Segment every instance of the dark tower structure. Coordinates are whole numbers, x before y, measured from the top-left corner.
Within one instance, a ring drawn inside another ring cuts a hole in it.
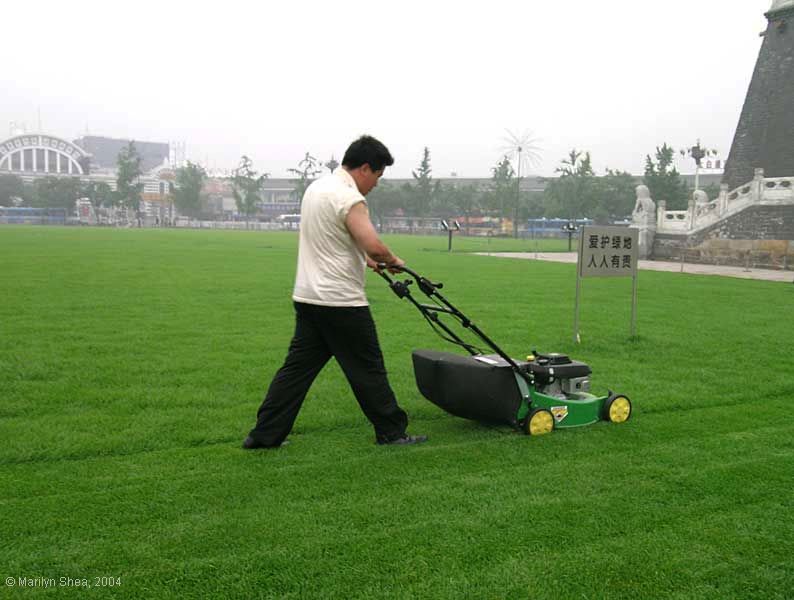
[[[767,13],[768,25],[763,35],[763,41],[726,164],[723,179],[731,190],[753,180],[755,168],[763,168],[766,177],[794,176],[794,0],[775,0]]]

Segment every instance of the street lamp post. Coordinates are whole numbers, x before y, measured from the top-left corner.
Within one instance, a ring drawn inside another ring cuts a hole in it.
[[[503,139],[506,144],[502,149],[505,153],[505,158],[517,159],[516,172],[516,197],[513,215],[513,231],[514,237],[518,237],[518,217],[520,201],[520,183],[523,172],[523,162],[527,161],[529,167],[539,159],[538,153],[539,149],[535,144],[536,141],[529,131],[519,134],[507,130],[507,137]],[[504,207],[501,214],[504,216]]]
[[[514,208],[513,223],[514,238],[518,238],[518,212],[520,201],[520,184],[521,178],[522,156],[523,147],[520,144],[517,149],[518,154],[517,175],[517,188],[516,193],[517,195]]]
[[[572,238],[573,234],[577,231],[577,228],[574,221],[570,221],[562,227],[563,232],[567,233],[568,237],[568,252],[572,251]]]
[[[696,162],[695,179],[695,191],[699,190],[699,172],[701,165],[701,160],[706,156],[706,152],[700,145],[700,140],[698,139],[696,145],[690,148],[689,152],[692,157]]]
[[[453,231],[460,231],[460,223],[456,220],[452,220],[448,223],[446,220],[442,220],[441,223],[442,228],[448,232],[448,252],[451,252],[452,248],[452,243]]]
[[[338,168],[339,164],[336,160],[333,155],[332,155],[331,159],[323,165],[329,169],[332,174],[336,168]]]
[[[680,154],[684,157],[687,153],[694,159],[696,164],[695,175],[695,191],[699,190],[699,174],[702,159],[711,154],[717,155],[717,150],[709,150],[701,146],[700,140],[698,138],[696,145],[693,146],[684,150],[680,150]]]

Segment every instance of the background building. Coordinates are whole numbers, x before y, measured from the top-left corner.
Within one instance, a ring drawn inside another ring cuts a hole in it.
[[[92,156],[92,164],[96,170],[115,170],[118,156],[122,149],[126,147],[130,141],[134,141],[136,149],[141,159],[141,171],[146,173],[162,165],[170,159],[170,147],[168,143],[150,142],[94,136],[84,136],[74,141],[74,144]]]
[[[91,155],[80,147],[59,137],[50,135],[35,135],[23,134],[17,135],[0,142],[0,172],[19,174],[31,179],[37,176],[88,176],[91,168]]]
[[[26,184],[34,183],[38,179],[55,177],[79,179],[83,183],[106,183],[112,191],[116,191],[116,169],[118,154],[131,140],[95,137],[84,137],[74,143],[55,135],[40,133],[21,133],[0,141],[0,175],[11,175],[19,177]],[[175,174],[168,162],[170,145],[156,142],[135,142],[135,146],[143,158],[141,166],[142,174],[138,181],[143,185],[140,210],[143,217],[154,221],[172,217],[172,208],[169,194],[172,190]],[[98,150],[95,156],[89,149]]]

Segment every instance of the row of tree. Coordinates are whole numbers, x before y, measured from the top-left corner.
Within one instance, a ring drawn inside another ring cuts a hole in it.
[[[631,215],[636,199],[636,186],[640,183],[647,185],[654,200],[665,200],[669,209],[682,209],[687,207],[690,190],[673,165],[674,150],[666,144],[656,148],[655,157],[646,156],[645,174],[640,181],[628,172],[608,169],[601,175],[595,174],[590,153],[572,149],[556,169],[557,177],[545,179],[544,192],[522,190],[512,162],[507,156],[499,160],[491,170],[492,175],[487,185],[461,184],[447,180],[442,182],[433,179],[429,149],[425,147],[421,162],[413,173],[413,181],[397,185],[384,181],[370,194],[369,203],[371,212],[378,218],[400,213],[405,215],[447,217],[453,215],[468,217],[477,214],[487,214],[513,219],[515,229],[520,221],[539,217],[576,219],[590,218],[603,223]],[[718,190],[710,188],[709,195],[714,197]]]
[[[369,196],[370,211],[376,219],[396,214],[445,217],[483,214],[511,218],[516,229],[519,221],[538,217],[589,218],[602,222],[631,215],[634,204],[637,179],[629,173],[609,169],[598,177],[594,171],[590,153],[572,149],[556,169],[557,177],[546,179],[544,192],[522,190],[513,163],[506,155],[491,168],[492,175],[486,186],[433,179],[430,150],[425,146],[420,164],[412,171],[413,181],[397,184],[384,180]],[[19,177],[8,175],[0,176],[0,205],[9,205],[15,201],[31,206],[63,207],[72,211],[77,198],[88,198],[96,209],[113,206],[139,211],[143,186],[140,182],[142,160],[132,141],[119,154],[117,164],[116,191],[104,182],[82,182],[77,178],[46,177],[26,186]],[[666,144],[656,148],[654,159],[647,155],[643,181],[656,201],[665,200],[669,209],[686,208],[690,192],[686,183],[673,166],[674,150]],[[167,191],[179,214],[198,217],[206,208],[206,196],[203,192],[208,174],[200,165],[189,161],[176,171],[174,183]],[[248,220],[256,214],[263,183],[270,175],[256,171],[250,158],[244,155],[229,179],[239,213]],[[299,201],[308,186],[322,171],[323,166],[332,171],[339,166],[334,159],[323,165],[307,152],[296,168],[288,169],[294,176],[295,194]],[[710,196],[716,195],[716,190],[708,190]]]
[[[25,184],[21,178],[15,175],[0,175],[0,206],[12,206],[18,204],[35,207],[50,207],[65,208],[71,212],[77,199],[91,194],[96,198],[104,197],[109,199],[112,193],[110,187],[104,183],[96,183],[84,184],[77,178],[66,178],[48,177],[35,180],[32,184]]]

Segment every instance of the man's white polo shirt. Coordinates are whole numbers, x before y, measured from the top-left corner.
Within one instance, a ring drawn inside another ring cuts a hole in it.
[[[356,244],[344,223],[351,207],[360,202],[366,202],[364,196],[359,192],[351,175],[341,167],[335,173],[318,179],[308,187],[302,200],[297,271],[293,296],[294,301],[318,305],[353,307],[369,305],[364,290],[366,267],[366,255]]]

